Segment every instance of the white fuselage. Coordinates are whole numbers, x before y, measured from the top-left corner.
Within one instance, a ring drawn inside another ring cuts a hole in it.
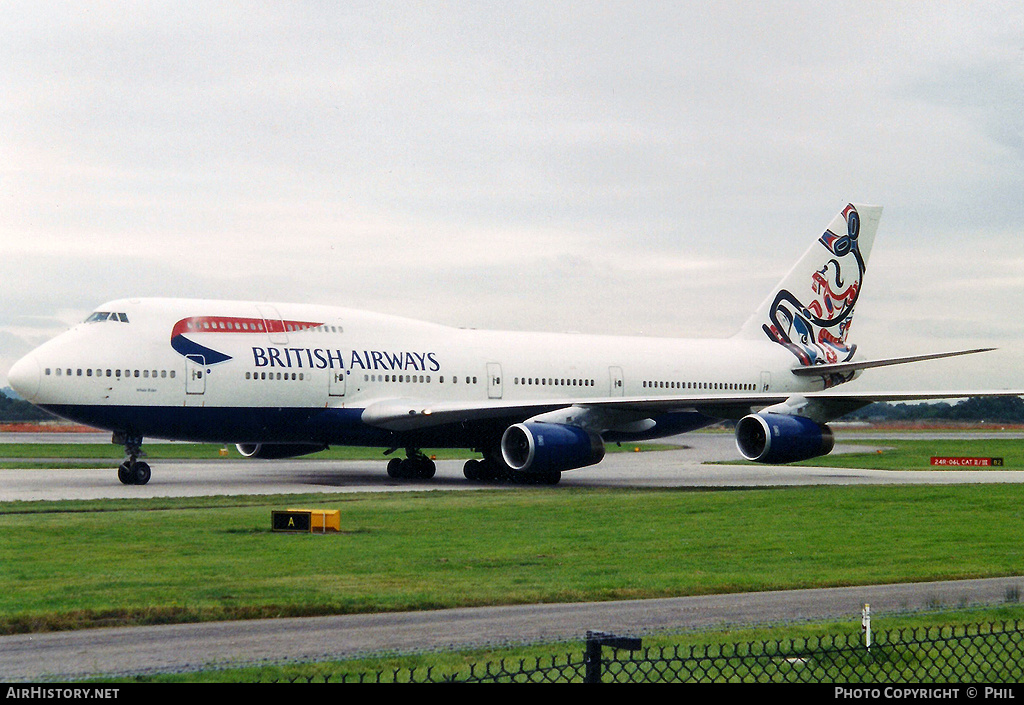
[[[45,344],[15,365],[10,376],[12,384],[27,400],[69,418],[117,432],[166,438],[228,442],[290,442],[313,432],[321,443],[401,444],[379,429],[358,430],[361,411],[390,400],[420,400],[425,404],[460,403],[505,405],[545,402],[551,406],[584,404],[589,400],[772,393],[784,395],[822,389],[821,379],[792,376],[796,358],[778,343],[748,339],[696,340],[468,330],[328,306],[172,299],[140,299],[108,302],[88,320]],[[437,437],[437,446],[460,444],[458,434],[446,426]]]

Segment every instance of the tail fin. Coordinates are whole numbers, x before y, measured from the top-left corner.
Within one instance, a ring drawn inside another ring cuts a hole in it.
[[[849,331],[855,305],[861,292],[868,256],[875,236],[882,211],[882,207],[850,204],[841,211],[740,330],[738,337],[753,339],[769,339],[787,347],[799,360],[801,365],[829,364],[850,361],[857,347],[849,343]]]

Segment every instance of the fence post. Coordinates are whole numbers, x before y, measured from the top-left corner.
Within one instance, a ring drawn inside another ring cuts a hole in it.
[[[588,630],[586,634],[586,644],[584,661],[585,665],[584,683],[602,683],[603,664],[602,647],[609,646],[613,648],[633,651],[641,649],[642,640],[638,638],[620,637],[613,634]]]
[[[585,661],[585,672],[584,683],[597,683],[601,682],[602,661],[602,646],[600,638],[604,633],[588,631],[586,635]]]
[[[872,638],[871,634],[870,611],[870,605],[865,602],[862,612],[862,630],[865,636],[865,644],[868,651],[870,651]]]

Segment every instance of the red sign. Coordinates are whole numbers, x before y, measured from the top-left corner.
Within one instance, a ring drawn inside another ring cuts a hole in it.
[[[1003,467],[1003,458],[965,457],[936,457],[932,456],[930,464],[934,466],[961,467]]]

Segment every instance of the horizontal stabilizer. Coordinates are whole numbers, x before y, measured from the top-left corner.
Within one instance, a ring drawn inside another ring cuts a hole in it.
[[[792,369],[793,374],[799,376],[825,376],[833,374],[840,374],[865,369],[903,364],[972,354],[994,350],[996,348],[980,348],[975,349],[905,357],[874,360],[854,361],[839,363],[797,367]]]

